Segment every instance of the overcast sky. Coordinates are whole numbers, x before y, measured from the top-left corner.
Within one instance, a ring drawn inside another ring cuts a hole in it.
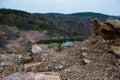
[[[59,13],[66,13],[64,14],[68,13],[83,12],[95,12],[107,14],[112,15],[120,15],[120,0],[0,0],[0,8],[9,8],[22,10],[27,11],[33,13],[48,13],[52,12]]]

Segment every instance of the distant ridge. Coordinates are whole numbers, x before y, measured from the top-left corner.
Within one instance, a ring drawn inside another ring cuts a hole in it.
[[[102,17],[107,18],[111,16],[108,15],[99,13],[89,12],[84,12],[80,13],[75,13],[69,14],[69,15],[77,17],[86,17],[84,16],[95,17],[93,18],[97,17],[95,18],[101,18]]]

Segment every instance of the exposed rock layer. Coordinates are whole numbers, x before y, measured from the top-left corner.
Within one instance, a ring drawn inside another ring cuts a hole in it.
[[[100,36],[105,39],[111,40],[118,39],[120,38],[120,21],[118,20],[113,20],[101,21],[98,19],[95,19],[91,20],[91,21],[93,28],[93,30],[95,34]]]

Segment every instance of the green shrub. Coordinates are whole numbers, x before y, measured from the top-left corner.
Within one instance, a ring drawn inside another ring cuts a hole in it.
[[[31,53],[32,52],[32,48],[30,47],[29,47],[26,49],[28,50],[26,51]]]
[[[57,50],[60,51],[64,50],[63,49],[63,47],[61,43],[60,42],[57,46]]]
[[[54,44],[53,43],[49,43],[48,46],[49,48],[53,48],[54,46]]]

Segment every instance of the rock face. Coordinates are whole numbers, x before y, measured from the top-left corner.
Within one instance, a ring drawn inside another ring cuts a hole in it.
[[[43,31],[39,32],[41,31],[28,31],[22,32],[25,34],[23,34],[26,40],[31,42],[34,43],[39,42],[37,41],[43,40],[49,38],[48,35],[45,34],[49,33],[45,30]]]
[[[27,73],[18,73],[12,74],[10,75],[11,76],[5,77],[2,79],[0,79],[1,80],[62,80],[60,79],[60,75],[61,74],[52,72],[48,72],[36,73],[31,72]]]
[[[110,20],[112,19],[106,21],[106,22],[111,24],[118,32],[120,28],[120,21],[116,19],[117,20]]]
[[[111,40],[120,38],[120,21],[118,20],[113,20],[101,21],[98,19],[95,19],[91,20],[91,21],[93,28],[93,30],[95,34],[100,36],[105,39]]]

